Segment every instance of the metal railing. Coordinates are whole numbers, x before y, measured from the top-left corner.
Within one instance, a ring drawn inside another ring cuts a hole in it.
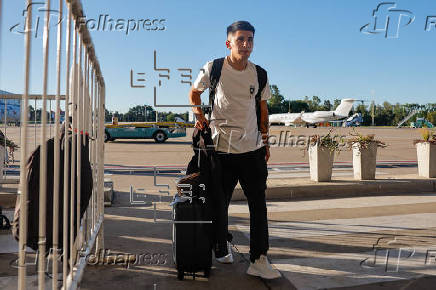
[[[24,87],[23,94],[1,95],[4,99],[21,99],[20,144],[20,177],[18,194],[20,210],[19,223],[18,289],[25,289],[29,286],[26,258],[29,254],[27,246],[28,214],[28,204],[29,191],[27,178],[28,174],[27,163],[31,154],[29,140],[29,100],[36,99],[42,101],[40,130],[39,197],[39,216],[37,264],[38,289],[45,289],[49,282],[51,289],[77,289],[86,265],[87,255],[104,247],[103,230],[104,208],[104,126],[105,84],[90,35],[85,25],[80,25],[80,20],[84,15],[80,0],[59,0],[58,22],[55,26],[49,23],[51,7],[51,0],[46,0],[44,9],[45,15],[43,41],[43,60],[42,73],[43,79],[41,95],[30,95],[30,80],[32,44],[36,39],[32,38],[32,0],[26,0],[25,4],[27,9],[24,38]],[[85,176],[92,179],[92,192],[88,206],[82,218],[80,209],[82,169],[82,157],[90,161],[92,176]],[[56,43],[56,95],[48,95],[48,79],[50,64],[49,45]],[[47,100],[55,100],[54,129],[54,152],[48,152],[48,135]],[[46,228],[47,206],[48,194],[52,194],[53,204],[53,229]],[[46,250],[48,231],[53,231],[52,249]],[[47,155],[53,154],[53,172],[48,172]],[[82,148],[89,139],[89,156],[82,156]],[[53,174],[53,188],[48,188],[46,174]],[[65,109],[65,121],[61,129],[61,101]],[[50,39],[50,29],[57,29],[57,37],[55,41]],[[51,282],[46,278],[48,262],[52,265],[51,272]],[[65,81],[65,94],[61,96],[61,84]],[[2,13],[2,1],[0,0],[0,20]],[[65,155],[61,159],[61,146]],[[59,190],[62,181],[63,193]],[[67,32],[64,40],[62,31]],[[62,208],[58,205],[63,198]],[[58,241],[61,234],[63,242]]]
[[[419,113],[419,110],[412,110],[409,114],[408,116],[407,116],[402,120],[398,123],[397,128],[399,128],[406,122],[411,118],[418,113]]]

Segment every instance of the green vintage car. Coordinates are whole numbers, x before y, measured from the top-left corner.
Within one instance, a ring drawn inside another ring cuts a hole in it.
[[[186,127],[193,127],[193,124],[182,122],[128,122],[122,123],[114,122],[109,124],[105,124],[105,134],[104,138],[105,142],[112,141],[116,139],[154,139],[156,143],[163,143],[169,138],[186,137]]]

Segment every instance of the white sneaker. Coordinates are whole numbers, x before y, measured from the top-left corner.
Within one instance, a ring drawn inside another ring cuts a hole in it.
[[[265,279],[273,279],[281,277],[281,276],[280,272],[272,267],[267,258],[265,255],[261,255],[254,263],[250,263],[250,265],[247,271],[247,274],[250,275],[254,276],[258,276]]]
[[[228,254],[222,257],[218,258],[216,258],[217,262],[225,264],[232,264],[233,262],[233,257],[231,248],[231,244],[228,242],[227,241],[228,253]]]

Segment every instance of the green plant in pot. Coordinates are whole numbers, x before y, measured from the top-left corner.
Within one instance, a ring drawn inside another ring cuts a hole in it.
[[[333,130],[330,130],[326,136],[315,135],[311,136],[307,145],[307,149],[309,153],[310,176],[311,180],[319,182],[326,181],[331,181],[333,163],[334,161],[334,153],[340,151],[340,146],[342,138],[338,134],[333,135]]]
[[[427,178],[436,178],[436,132],[427,128],[423,128],[419,130],[421,134],[421,139],[415,139],[414,142],[417,151],[418,171],[419,176]]]
[[[387,147],[387,144],[380,140],[375,139],[375,134],[371,134],[365,135],[359,133],[354,129],[349,133],[350,137],[345,141],[346,147],[353,152],[353,170],[354,178],[358,180],[371,180],[375,179],[377,150],[379,148],[383,148]]]

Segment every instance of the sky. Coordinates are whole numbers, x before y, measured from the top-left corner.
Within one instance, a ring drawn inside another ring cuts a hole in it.
[[[106,84],[106,107],[112,111],[126,112],[129,107],[136,105],[154,105],[154,87],[157,87],[157,103],[161,105],[188,105],[189,85],[180,81],[189,81],[179,69],[192,68],[192,82],[196,77],[200,68],[208,61],[228,54],[225,44],[227,26],[236,20],[248,20],[255,28],[254,50],[249,60],[267,69],[270,84],[275,84],[286,99],[297,100],[316,95],[325,100],[352,98],[379,103],[386,101],[393,103],[436,103],[436,0],[398,0],[385,5],[376,13],[378,24],[383,24],[388,17],[390,21],[388,31],[391,38],[385,38],[384,25],[380,25],[378,31],[373,30],[373,11],[382,2],[370,0],[286,0],[264,1],[257,0],[233,1],[161,0],[157,1],[129,0],[122,1],[108,0],[83,0],[83,9],[90,24],[104,16],[125,22],[129,20],[139,28],[126,34],[125,30],[94,28],[91,33]],[[24,35],[18,33],[20,25],[10,30],[16,24],[23,25],[24,0],[3,0],[3,13],[1,17],[0,44],[0,89],[22,94],[24,81]],[[31,93],[42,93],[42,34],[43,12],[34,13],[34,24],[39,15],[41,28],[33,40],[32,48]],[[55,68],[56,32],[53,28],[50,34],[49,93],[55,94]],[[170,69],[169,80],[158,76],[160,72],[154,70],[154,50],[157,56],[157,67]],[[159,111],[185,112],[189,108],[158,107]],[[146,19],[158,19],[153,26],[142,26]],[[136,85],[145,85],[145,88],[131,88],[131,81]],[[54,10],[58,9],[58,1],[52,1]],[[361,27],[369,23],[368,29],[361,32]],[[434,22],[425,29],[428,19]],[[203,100],[207,103],[207,95],[203,93]],[[145,77],[144,83],[137,80]],[[152,27],[158,30],[146,30]]]

